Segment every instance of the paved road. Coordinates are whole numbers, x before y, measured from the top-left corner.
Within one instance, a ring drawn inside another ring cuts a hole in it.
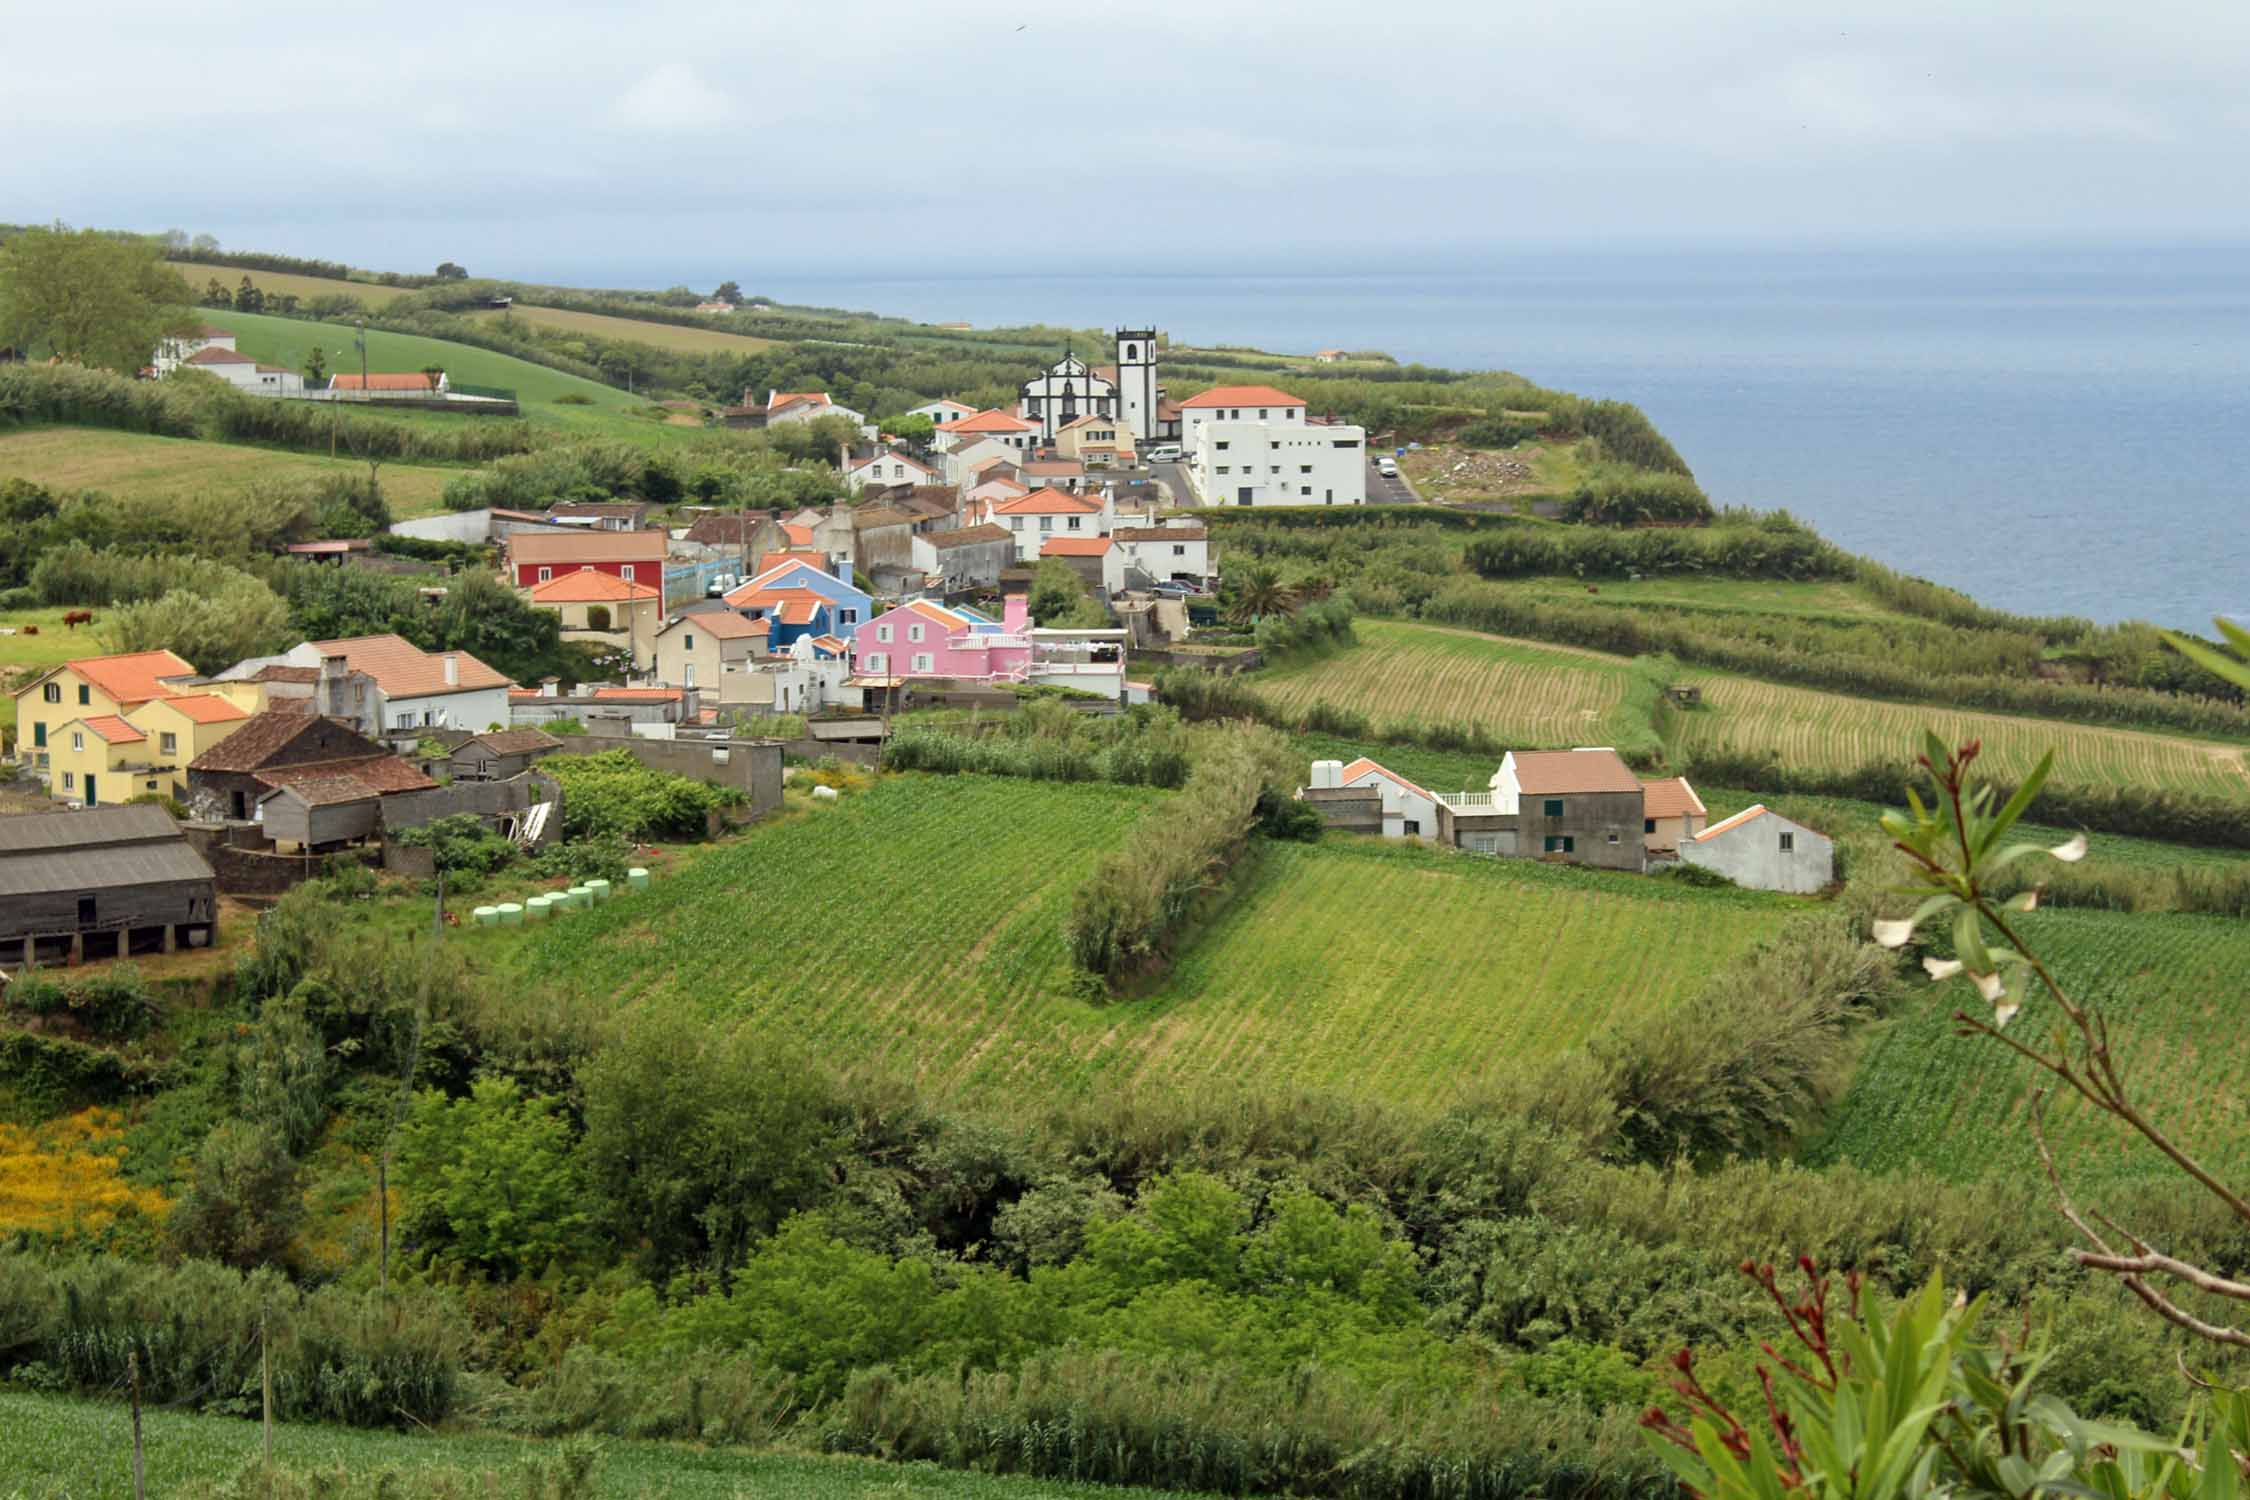
[[[1185,463],[1176,462],[1149,465],[1146,471],[1165,486],[1171,495],[1171,504],[1181,508],[1195,508],[1198,504],[1194,490],[1188,482]]]
[[[1404,476],[1403,471],[1397,478],[1387,478],[1378,471],[1375,460],[1379,455],[1371,453],[1367,463],[1366,492],[1368,504],[1422,504],[1421,498]]]

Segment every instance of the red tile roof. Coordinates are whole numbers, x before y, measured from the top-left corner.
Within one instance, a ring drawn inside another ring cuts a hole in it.
[[[506,541],[512,565],[568,565],[602,563],[662,563],[668,554],[669,533],[660,529],[625,531],[569,528],[552,530],[532,530],[513,532]]]
[[[1524,795],[1551,795],[1574,793],[1642,792],[1642,784],[1616,752],[1604,747],[1561,751],[1518,751],[1512,753],[1519,789]]]
[[[751,620],[727,610],[705,610],[681,617],[672,623],[676,626],[685,626],[701,630],[719,640],[741,639],[770,635],[771,622],[764,618]]]
[[[661,591],[651,585],[628,581],[592,568],[583,568],[531,586],[527,590],[532,603],[539,604],[632,602],[661,600]]]
[[[247,364],[256,364],[252,358],[230,349],[212,345],[199,350],[182,361],[187,366],[205,366]]]
[[[992,509],[995,514],[1097,514],[1103,509],[1097,501],[1047,488],[1020,497],[993,503]]]
[[[1706,841],[1747,823],[1756,818],[1767,815],[1768,809],[1762,804],[1756,804],[1694,835],[1694,840],[1698,842]]]
[[[387,698],[396,699],[514,686],[508,678],[470,654],[459,651],[426,653],[396,634],[307,643],[322,657],[343,655],[348,669],[367,673]],[[455,659],[457,682],[445,681],[445,661],[449,657]]]
[[[785,625],[808,625],[813,622],[821,606],[822,600],[791,599],[780,606],[779,615],[781,623]]]
[[[1419,786],[1369,758],[1361,757],[1343,767],[1340,776],[1340,784],[1351,785],[1362,776],[1372,772],[1389,780],[1395,784],[1428,800],[1435,801],[1432,795]]]
[[[334,390],[407,391],[430,391],[435,389],[434,381],[428,375],[418,372],[372,372],[363,377],[357,373],[332,375],[329,389]]]
[[[1012,543],[1013,534],[1005,528],[989,523],[927,535],[920,540],[941,551],[964,546],[997,543]]]
[[[1052,536],[1042,541],[1041,556],[1101,556],[1111,548],[1111,540],[1106,537],[1086,537]]]
[[[1705,806],[1684,777],[1643,780],[1644,796],[1644,817],[1651,819],[1708,815]]]
[[[193,722],[201,724],[217,723],[248,719],[252,716],[249,711],[221,696],[209,694],[196,694],[171,697],[159,700],[168,707],[177,710]]]
[[[939,424],[935,430],[955,433],[1015,433],[1036,430],[1034,424],[997,409],[988,409],[954,422]]]
[[[146,740],[146,734],[125,720],[115,715],[98,715],[83,720],[84,726],[108,743],[126,743]]]
[[[782,530],[793,547],[810,547],[814,540],[812,526],[783,523]]]
[[[603,687],[596,689],[593,695],[597,701],[632,702],[650,703],[679,701],[683,695],[680,689],[664,688]]]
[[[1300,407],[1306,405],[1305,399],[1262,385],[1215,387],[1179,403],[1183,408]]]
[[[194,674],[194,666],[168,649],[64,661],[63,665],[122,706],[171,695],[159,679]]]
[[[827,569],[827,557],[818,551],[792,549],[787,551],[767,552],[761,555],[757,569],[760,575],[775,568],[802,563],[825,573]],[[807,531],[809,541],[810,528],[799,528]]]

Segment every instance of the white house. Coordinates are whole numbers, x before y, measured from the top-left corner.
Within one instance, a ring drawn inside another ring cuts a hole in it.
[[[1100,496],[1074,495],[1051,489],[1044,489],[1020,497],[989,503],[974,518],[977,522],[988,521],[1009,529],[1015,540],[1017,561],[1026,562],[1040,558],[1043,543],[1053,537],[1106,537],[1112,528],[1111,496],[1105,491]]]
[[[978,409],[949,398],[942,398],[911,409],[907,414],[927,416],[935,428],[964,421],[975,415]]]
[[[286,665],[319,669],[331,659],[340,659],[346,672],[364,672],[374,683],[380,722],[385,733],[430,727],[481,731],[496,723],[505,726],[511,723],[508,692],[517,685],[496,670],[464,651],[425,652],[396,634],[300,643],[281,657]]]
[[[247,394],[272,397],[302,396],[304,391],[303,377],[299,372],[258,362],[228,347],[212,343],[178,361],[174,368],[198,371],[217,376]]]
[[[1307,421],[1304,399],[1264,386],[1215,387],[1181,403],[1183,442],[1192,482],[1207,505],[1360,505],[1366,502],[1366,445],[1364,428]]]
[[[151,363],[151,371],[158,376],[168,374],[189,357],[207,348],[221,348],[231,353],[236,351],[236,334],[205,322],[194,333],[167,337],[159,341]]]
[[[1011,472],[1020,473],[1022,466],[1029,461],[1027,452],[1006,435],[989,434],[974,437],[942,452],[941,459],[945,472],[945,481],[958,487],[975,481],[980,474],[990,471],[995,461],[1006,464]]]
[[[1704,830],[1708,820],[1707,809],[1684,776],[1659,779],[1644,779],[1644,843],[1650,853],[1676,853],[1682,844]]]
[[[1834,844],[1828,837],[1757,804],[1680,842],[1681,861],[1717,871],[1743,887],[1809,894],[1825,888],[1834,878]]]
[[[1113,594],[1128,588],[1143,588],[1177,578],[1203,581],[1211,572],[1208,530],[1200,525],[1147,527],[1119,526],[1111,534],[1116,544],[1105,559],[1105,586]]]
[[[900,484],[932,485],[940,482],[937,470],[897,450],[882,450],[871,456],[853,460],[846,464],[842,475],[845,485],[857,494],[871,487],[882,488]]]
[[[1345,765],[1332,760],[1312,763],[1312,786],[1317,789],[1366,788],[1379,792],[1382,805],[1382,836],[1389,838],[1412,838],[1435,837],[1438,830],[1437,798],[1429,792],[1371,759],[1361,757]]]
[[[959,465],[972,464],[990,453],[1021,463],[1036,448],[1040,431],[1033,424],[993,408],[938,426],[933,435],[933,449],[947,456],[949,478],[956,483],[970,470]]]
[[[765,418],[767,426],[795,422],[808,422],[824,417],[842,417],[854,423],[864,436],[872,440],[878,437],[876,428],[862,413],[834,401],[824,392],[803,392],[785,393],[770,389]]]

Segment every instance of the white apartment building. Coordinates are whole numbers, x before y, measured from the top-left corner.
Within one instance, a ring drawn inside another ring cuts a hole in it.
[[[1365,430],[1356,426],[1308,422],[1304,399],[1264,386],[1215,387],[1181,403],[1183,447],[1192,482],[1206,505],[1364,505],[1367,456]]]

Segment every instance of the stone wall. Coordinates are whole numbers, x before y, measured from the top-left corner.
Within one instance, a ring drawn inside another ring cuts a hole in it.
[[[180,824],[183,835],[213,869],[218,890],[227,896],[275,900],[294,886],[321,873],[324,863],[322,856],[276,853],[257,827],[208,822],[189,822]]]
[[[382,799],[382,821],[386,833],[414,828],[443,817],[469,812],[494,823],[505,815],[521,812],[540,801],[562,802],[562,789],[553,779],[530,773],[504,781],[458,781],[432,789],[389,794]],[[547,821],[536,843],[542,846],[560,838],[561,810],[559,805]]]

